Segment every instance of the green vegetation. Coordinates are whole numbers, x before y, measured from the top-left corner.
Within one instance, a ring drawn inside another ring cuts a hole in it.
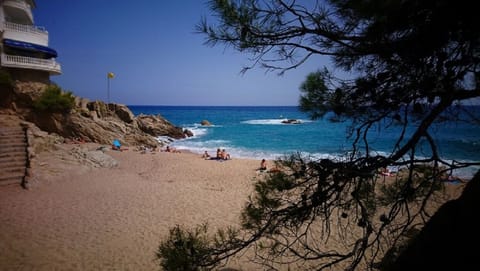
[[[352,124],[346,136],[352,139],[352,146],[341,159],[316,159],[294,155],[280,160],[277,164],[284,174],[272,174],[264,180],[258,180],[255,186],[255,195],[251,196],[242,213],[241,239],[235,234],[224,239],[222,243],[212,242],[208,252],[201,246],[202,261],[190,263],[189,271],[199,268],[213,268],[230,257],[248,249],[255,253],[255,261],[264,264],[269,271],[286,264],[293,270],[372,270],[381,263],[394,263],[396,253],[393,248],[405,246],[405,238],[422,227],[431,215],[443,177],[451,170],[480,165],[480,162],[462,162],[445,160],[440,156],[431,127],[445,119],[472,123],[479,119],[478,112],[464,106],[465,101],[480,97],[480,26],[477,22],[473,1],[429,0],[424,1],[404,0],[381,1],[331,0],[320,1],[284,0],[211,0],[209,6],[217,25],[208,24],[204,18],[196,29],[206,37],[206,44],[214,46],[220,44],[249,55],[253,64],[243,68],[244,72],[258,65],[270,71],[278,71],[282,74],[301,65],[314,56],[331,57],[333,68],[324,67],[308,75],[300,88],[302,95],[299,106],[313,118],[325,117],[332,113],[336,121],[349,119]],[[371,149],[369,133],[396,124],[401,130],[390,154],[380,154]],[[394,166],[404,170],[389,181],[378,175],[379,169]],[[180,254],[159,252],[156,257],[167,260]],[[338,70],[349,79],[334,75]]]
[[[49,85],[44,91],[40,97],[34,102],[34,108],[38,110],[53,113],[68,113],[74,107],[75,103],[75,98],[70,91],[64,92],[59,86],[55,85]]]
[[[192,231],[182,229],[178,225],[171,229],[169,239],[165,241],[159,246],[158,255],[163,255],[160,266],[161,265],[165,271],[199,270],[203,270],[197,265],[200,265],[204,258],[208,261],[208,249],[207,251],[208,239],[206,236],[207,230],[207,226],[200,226]]]

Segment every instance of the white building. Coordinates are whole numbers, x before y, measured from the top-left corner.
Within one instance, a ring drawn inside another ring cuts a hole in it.
[[[49,75],[61,75],[61,68],[60,64],[56,62],[57,52],[53,49],[48,47],[49,41],[49,34],[44,28],[35,25],[32,11],[36,6],[34,0],[0,0],[0,51],[1,55],[0,64],[0,69],[8,70],[13,79],[31,81],[49,81]]]

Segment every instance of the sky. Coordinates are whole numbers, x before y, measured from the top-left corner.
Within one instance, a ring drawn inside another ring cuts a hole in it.
[[[205,45],[205,36],[195,33],[195,25],[199,23],[202,17],[207,17],[209,22],[214,23],[205,0],[168,1],[164,0],[36,0],[37,7],[33,11],[35,24],[46,28],[49,33],[49,46],[58,52],[57,62],[62,65],[62,75],[51,76],[51,80],[64,89],[72,92],[77,96],[93,100],[107,101],[109,91],[110,102],[132,105],[188,105],[261,106],[298,105],[300,94],[299,87],[309,73],[326,66],[329,61],[321,58],[312,59],[301,66],[280,76],[275,72],[270,72],[258,67],[244,74],[240,74],[241,68],[252,64],[247,54],[243,54],[223,45],[212,47]],[[115,77],[110,80],[106,79],[109,72],[115,73]]]

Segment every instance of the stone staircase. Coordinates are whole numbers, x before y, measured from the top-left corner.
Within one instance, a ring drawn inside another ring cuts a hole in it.
[[[17,184],[24,185],[26,172],[28,165],[27,138],[24,129],[19,125],[17,126],[0,126],[0,185]]]

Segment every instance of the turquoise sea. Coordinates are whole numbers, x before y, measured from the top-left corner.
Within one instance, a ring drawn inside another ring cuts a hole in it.
[[[339,157],[348,152],[351,148],[352,139],[347,138],[349,122],[331,122],[327,119],[310,120],[307,114],[300,112],[296,106],[177,106],[138,106],[130,105],[129,107],[135,115],[144,114],[161,115],[175,125],[190,130],[194,133],[194,137],[172,142],[170,146],[182,149],[186,149],[199,154],[206,150],[213,155],[218,147],[226,149],[233,158],[273,159],[297,152],[319,158],[324,157]],[[440,153],[444,159],[460,161],[480,161],[480,125],[468,125],[462,122],[444,122],[432,127],[430,132],[436,139]],[[369,135],[371,151],[385,154],[391,152],[393,145],[399,134],[399,127],[394,125],[387,125],[383,127],[375,127]],[[458,171],[457,175],[464,177],[471,177],[479,168],[475,167]],[[301,124],[285,124],[281,122],[286,119],[293,119],[300,120]],[[207,127],[199,125],[202,120],[207,120],[214,125]],[[424,156],[428,156],[427,148],[419,148],[420,153],[425,150]]]

